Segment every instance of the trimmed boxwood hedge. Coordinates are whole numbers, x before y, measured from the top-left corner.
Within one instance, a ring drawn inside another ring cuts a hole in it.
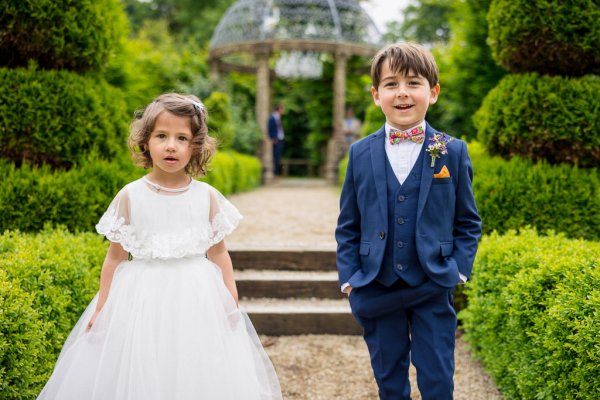
[[[60,229],[43,231],[37,234],[24,234],[16,232],[6,232],[0,236],[0,300],[0,349],[0,386],[2,399],[16,399],[35,398],[49,377],[64,342],[82,312],[98,290],[100,270],[108,245],[99,234],[87,233],[76,235]]]
[[[479,140],[485,144],[491,154],[509,158],[516,155],[536,161],[544,159],[553,164],[565,162],[583,167],[600,167],[600,103],[597,96],[600,91],[600,76],[590,75],[580,78],[569,78],[545,76],[533,73],[520,75],[507,75],[487,96],[473,119],[478,130]]]
[[[68,71],[45,71],[34,68],[22,69],[0,68],[0,153],[3,158],[18,162],[46,163],[53,166],[68,167],[76,163],[81,163],[90,153],[95,152],[107,160],[126,150],[125,143],[128,131],[128,124],[131,118],[126,112],[126,104],[120,91],[108,84],[98,76],[84,76]]]
[[[570,237],[592,240],[600,240],[600,177],[598,169],[580,169],[565,165],[552,166],[544,162],[536,163],[518,158],[507,161],[500,158],[488,156],[483,146],[477,142],[471,142],[468,147],[474,170],[473,188],[479,213],[483,223],[483,233],[487,234],[496,231],[502,233],[529,225],[544,231],[551,229],[565,234]],[[343,183],[348,160],[346,156],[339,164],[339,185]]]
[[[507,399],[585,399],[594,400],[600,398],[600,321],[598,313],[600,309],[600,243],[578,240],[570,240],[561,235],[540,236],[533,230],[525,230],[518,234],[512,231],[503,236],[495,234],[483,238],[475,263],[472,282],[467,287],[468,307],[459,314],[466,332],[465,337]]]
[[[72,231],[91,231],[118,191],[126,184],[146,174],[143,169],[133,167],[127,156],[122,156],[110,162],[91,157],[83,165],[67,170],[53,170],[47,166],[33,167],[24,163],[19,169],[15,164],[0,160],[0,232],[5,230],[40,231],[45,224],[62,225]],[[210,166],[208,176],[203,179],[220,191],[225,195],[254,188],[260,184],[261,174],[261,165],[257,158],[230,151],[217,153]]]
[[[535,0],[493,0],[488,15],[489,30],[488,41],[492,49],[492,53],[497,62],[514,73],[535,72],[552,75],[560,75],[579,76],[592,73],[596,75],[600,72],[600,8],[596,2],[588,0]]]
[[[110,56],[118,52],[127,33],[127,22],[120,0],[30,0],[24,1],[0,0],[0,66],[6,66],[11,68],[26,67],[32,60],[43,69],[66,69],[74,71],[101,71],[108,63]]]
[[[23,291],[17,282],[9,280],[5,271],[0,267],[0,391],[2,399],[19,399],[34,398],[38,394],[35,390],[42,382],[40,366],[40,360],[45,359],[49,356],[44,342],[46,333],[50,324],[41,320],[39,314],[33,306],[34,295]]]
[[[508,161],[495,157],[489,157],[481,143],[473,142],[468,145],[474,169],[473,188],[479,213],[482,219],[484,235],[495,230],[502,233],[529,225],[544,231],[551,229],[573,238],[582,238],[590,240],[600,240],[600,176],[597,168],[582,169],[566,165],[550,165],[544,161],[537,163],[516,157]]]

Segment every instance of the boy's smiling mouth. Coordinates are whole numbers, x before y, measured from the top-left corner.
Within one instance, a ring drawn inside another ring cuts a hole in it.
[[[415,105],[407,104],[403,104],[399,105],[395,105],[394,108],[401,110],[407,110],[413,107]]]

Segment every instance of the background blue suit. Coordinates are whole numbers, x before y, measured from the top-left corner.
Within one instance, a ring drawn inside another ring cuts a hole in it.
[[[424,399],[451,399],[453,387],[452,379],[454,367],[454,341],[456,318],[452,304],[452,291],[460,279],[459,272],[466,277],[470,276],[479,238],[481,234],[481,221],[477,211],[471,184],[473,173],[465,142],[455,139],[447,145],[448,153],[436,159],[435,166],[431,168],[431,158],[427,152],[421,158],[421,172],[416,214],[415,243],[419,265],[411,266],[412,271],[417,271],[426,279],[414,286],[409,285],[410,279],[402,280],[388,288],[375,280],[382,270],[387,241],[392,240],[393,232],[389,232],[389,219],[394,217],[389,207],[386,179],[385,131],[383,126],[379,131],[353,144],[350,148],[348,165],[340,202],[340,213],[336,230],[337,250],[337,263],[340,284],[349,283],[352,287],[350,302],[353,313],[363,328],[381,398],[409,399],[408,370],[410,351],[418,372],[419,388]],[[422,153],[436,131],[427,124]],[[446,178],[433,178],[445,166],[451,175]],[[432,330],[436,336],[428,339]]]
[[[273,172],[275,175],[279,175],[281,171],[280,170],[281,159],[283,148],[283,139],[279,139],[279,129],[278,122],[273,112],[268,119],[268,133],[270,138],[272,142],[273,154]],[[280,114],[279,119],[279,124],[282,123]]]

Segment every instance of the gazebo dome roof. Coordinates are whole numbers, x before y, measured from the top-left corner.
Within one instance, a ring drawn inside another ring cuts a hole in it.
[[[271,51],[292,50],[334,52],[343,44],[349,54],[365,55],[369,56],[373,54],[373,49],[382,46],[382,35],[357,0],[239,0],[230,7],[220,21],[213,35],[210,45],[211,53],[218,56],[239,52],[255,52],[257,48],[267,48]]]

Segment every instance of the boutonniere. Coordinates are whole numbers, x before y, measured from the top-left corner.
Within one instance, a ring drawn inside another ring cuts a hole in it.
[[[431,167],[434,168],[436,158],[440,158],[440,156],[448,153],[447,147],[447,143],[448,143],[454,140],[454,138],[450,137],[444,133],[439,134],[435,134],[428,140],[431,142],[426,150],[430,154],[431,158]]]

